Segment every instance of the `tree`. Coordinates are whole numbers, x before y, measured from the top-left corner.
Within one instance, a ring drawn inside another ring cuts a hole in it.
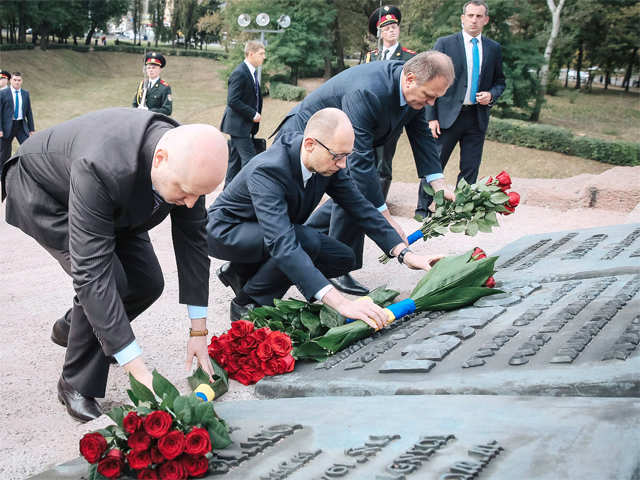
[[[150,4],[151,14],[156,48],[160,39],[166,37],[166,29],[164,25],[164,14],[166,7],[166,0],[151,0]]]
[[[129,6],[129,0],[85,0],[88,8],[89,22],[89,29],[85,41],[85,45],[90,45],[94,33],[99,29],[106,30],[107,26],[107,22],[115,18],[125,15]]]

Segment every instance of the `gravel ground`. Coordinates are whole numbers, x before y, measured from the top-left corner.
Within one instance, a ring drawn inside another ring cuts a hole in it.
[[[0,360],[0,432],[0,478],[5,480],[22,479],[78,455],[78,440],[84,433],[109,423],[105,416],[84,426],[72,420],[57,400],[56,387],[65,351],[49,340],[51,325],[69,307],[73,293],[70,280],[51,257],[31,239],[1,220],[0,225],[2,244],[0,251],[0,303],[4,327]],[[514,179],[513,187],[522,193],[523,203],[514,215],[500,218],[501,227],[490,234],[480,234],[473,238],[453,234],[418,245],[417,251],[433,253],[454,254],[478,245],[490,253],[527,234],[609,225],[640,222],[640,167],[616,167],[598,176],[586,175],[560,180]],[[169,222],[165,222],[150,233],[165,276],[165,290],[162,297],[132,324],[143,350],[147,363],[169,378],[183,391],[188,391],[184,361],[188,324],[185,307],[177,303],[177,273],[170,239]],[[406,295],[422,275],[392,262],[384,266],[376,262],[380,250],[367,240],[364,268],[353,275],[371,288],[384,283]],[[233,292],[220,284],[214,273],[221,262],[214,259],[212,263],[208,329],[215,335],[229,328],[228,307]],[[393,214],[408,233],[420,225],[411,219],[417,184],[397,183],[392,186],[389,202]],[[104,405],[108,408],[114,404],[128,401],[125,390],[128,383],[122,369],[114,367],[111,372]],[[231,389],[220,401],[255,399],[254,389],[232,382]],[[299,296],[295,288],[289,294]],[[4,205],[0,212],[4,220]]]

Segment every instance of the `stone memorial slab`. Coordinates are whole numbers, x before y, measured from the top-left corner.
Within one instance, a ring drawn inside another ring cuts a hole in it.
[[[219,403],[216,410],[233,427],[231,447],[215,452],[206,479],[271,480],[407,480],[534,479],[538,480],[579,479],[617,480],[636,479],[640,468],[640,401],[635,399],[462,396],[345,397],[307,398]],[[31,480],[74,480],[87,478],[87,463],[81,458],[34,476]]]
[[[321,363],[298,362],[292,374],[264,378],[256,386],[257,394],[266,397],[282,397],[340,395],[448,394],[474,394],[611,396],[615,397],[640,396],[640,275],[616,275],[539,283],[501,282],[505,295],[486,296],[471,307],[447,313],[435,312],[404,317],[369,338],[356,343]],[[505,298],[510,298],[510,305],[504,306]],[[495,278],[500,282],[500,272]]]
[[[496,265],[499,274],[495,277],[503,281],[527,279],[545,282],[598,276],[640,273],[640,224],[624,224],[612,226],[525,236],[494,253],[500,257]]]

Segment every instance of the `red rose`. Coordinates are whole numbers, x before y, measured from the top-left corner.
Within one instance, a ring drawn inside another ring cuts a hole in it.
[[[139,470],[148,467],[151,462],[150,452],[146,450],[142,451],[138,451],[132,450],[127,456],[127,460],[129,465],[132,469]]]
[[[215,358],[216,352],[220,351],[220,344],[219,340],[217,336],[212,336],[210,342],[208,346],[208,353],[210,356]]]
[[[123,453],[118,449],[110,449],[105,456],[98,464],[97,471],[104,476],[108,478],[116,478],[120,476],[123,470],[124,462]]]
[[[241,354],[246,355],[255,349],[258,344],[257,340],[252,335],[248,335],[237,341],[236,345],[236,351]]]
[[[174,459],[183,452],[185,444],[185,438],[183,433],[177,430],[173,430],[158,440],[158,449],[165,459],[170,460]]]
[[[295,359],[290,355],[286,355],[288,356],[282,357],[274,358],[266,362],[265,374],[272,375],[287,373],[293,371],[295,364]]]
[[[486,281],[484,284],[484,286],[490,288],[494,288],[496,283],[494,277],[490,276]]]
[[[240,360],[242,357],[238,355],[231,355],[226,358],[226,361],[224,365],[225,370],[230,374],[236,373],[240,368]]]
[[[150,454],[151,462],[154,464],[160,464],[162,463],[166,460],[160,452],[157,446],[152,446],[150,450]]]
[[[254,331],[254,327],[253,323],[245,320],[239,320],[232,322],[231,328],[228,334],[234,338],[240,338],[244,337],[248,335]]]
[[[158,475],[156,471],[148,468],[139,471],[137,476],[138,480],[158,480]]]
[[[285,333],[277,331],[274,331],[270,333],[265,341],[271,346],[274,355],[279,356],[284,356],[290,353],[292,349],[292,343],[290,337]]]
[[[277,374],[276,370],[275,369],[277,366],[277,362],[274,362],[275,359],[270,359],[262,362],[261,368],[262,370],[265,374],[265,376],[273,376]]]
[[[509,189],[511,185],[511,179],[509,175],[506,171],[502,171],[495,177],[496,179],[499,183],[499,185],[503,191],[505,191]]]
[[[488,181],[487,179],[486,185],[490,185],[492,184],[494,180],[492,176],[489,176]]]
[[[168,432],[172,424],[172,418],[170,414],[164,411],[153,411],[144,419],[144,429],[152,438],[160,438]]]
[[[471,255],[471,259],[475,261],[482,259],[487,258],[487,256],[485,252],[480,248],[479,247],[475,247]]]
[[[208,466],[209,466],[207,458],[203,456],[187,455],[183,455],[180,460],[184,468],[188,474],[193,477],[199,477],[205,474],[208,470]]]
[[[80,454],[86,459],[86,461],[92,464],[96,463],[101,457],[107,448],[107,443],[105,438],[99,432],[91,432],[93,433],[88,433],[83,436],[79,443]]]
[[[231,377],[244,385],[249,385],[255,383],[264,377],[264,372],[261,371],[249,366],[246,366],[240,370]]]
[[[182,462],[178,461],[168,461],[160,466],[159,471],[159,477],[163,480],[182,480],[186,478],[187,474],[183,466]]]
[[[247,364],[255,369],[260,370],[261,370],[261,367],[262,361],[258,356],[256,351],[254,350],[249,354]]]
[[[262,327],[262,328],[255,330],[252,334],[256,339],[259,343],[263,342],[266,338],[271,332],[271,329],[267,327]]]
[[[505,207],[506,211],[500,212],[504,215],[508,215],[514,212],[517,205],[519,204],[520,200],[520,195],[516,192],[509,192],[508,194],[509,198],[507,202],[507,203],[504,204],[504,209]]]
[[[270,344],[267,342],[263,342],[258,345],[256,352],[257,356],[263,361],[266,361],[272,358],[273,354],[273,351]]]
[[[195,427],[185,436],[185,453],[193,455],[204,455],[212,450],[209,432],[203,428]]]
[[[143,424],[143,420],[138,415],[135,411],[131,411],[123,418],[123,428],[125,432],[131,434],[135,432],[141,428]]]
[[[149,447],[151,443],[151,438],[145,431],[141,430],[130,435],[127,441],[128,446],[135,452],[139,452],[146,451]]]

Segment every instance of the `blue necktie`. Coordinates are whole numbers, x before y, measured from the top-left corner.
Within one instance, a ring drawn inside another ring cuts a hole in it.
[[[19,99],[18,92],[16,89],[15,94],[15,102],[14,115],[14,119],[17,120],[19,115]]]
[[[254,86],[256,98],[256,110],[258,110],[259,104],[259,88],[258,73],[256,69],[254,72],[254,81],[255,79]]]
[[[479,57],[478,38],[471,38],[472,46],[472,76],[471,83],[470,100],[472,104],[476,104],[476,95],[478,87],[479,75],[479,65],[480,61]]]

